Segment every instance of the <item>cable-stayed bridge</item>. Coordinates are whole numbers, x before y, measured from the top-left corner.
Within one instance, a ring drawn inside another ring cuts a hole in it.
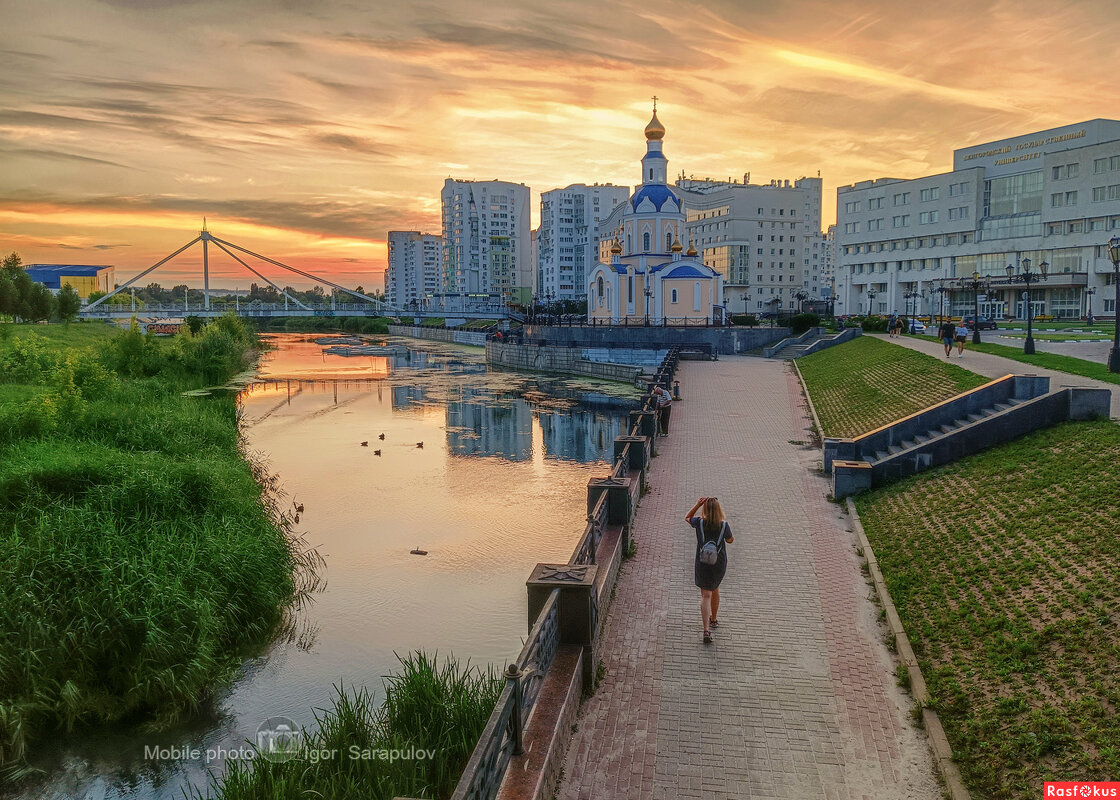
[[[519,316],[506,305],[489,296],[445,295],[413,308],[395,308],[384,301],[340,285],[320,276],[265,256],[218,237],[207,230],[204,222],[203,229],[196,238],[80,310],[79,315],[84,318],[128,318],[134,315],[149,317],[174,317],[186,315],[212,317],[232,312],[244,317],[377,316],[410,317],[450,317],[466,319],[499,319]],[[201,307],[191,308],[187,299],[183,305],[135,307],[135,302],[128,307],[106,302],[197,244],[202,244],[203,301]],[[211,306],[209,250],[212,244],[245,269],[277,291],[284,298],[282,303],[243,302],[236,296],[233,309],[224,303],[219,309]],[[245,260],[243,256],[259,260],[355,298],[358,302],[340,303],[334,294],[328,303],[308,304],[290,294]]]

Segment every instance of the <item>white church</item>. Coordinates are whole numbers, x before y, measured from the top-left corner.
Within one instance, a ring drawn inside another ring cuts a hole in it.
[[[680,199],[667,181],[667,160],[661,150],[665,129],[658,119],[655,106],[652,119],[646,127],[647,151],[642,161],[642,183],[635,188],[610,248],[610,263],[599,263],[590,272],[588,280],[588,321],[598,324],[644,324],[671,325],[721,323],[723,308],[719,305],[723,290],[721,274],[702,263],[692,242],[684,253],[681,241],[685,220]]]

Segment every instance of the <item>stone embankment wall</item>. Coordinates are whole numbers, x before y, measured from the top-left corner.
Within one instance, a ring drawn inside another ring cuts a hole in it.
[[[485,343],[487,363],[514,369],[580,375],[635,384],[643,371],[641,367],[629,365],[591,361],[584,358],[582,349],[577,348],[542,346],[527,344],[518,344],[491,340]]]
[[[695,326],[678,327],[604,326],[563,326],[529,325],[524,328],[524,336],[527,342],[543,345],[582,348],[621,348],[666,350],[674,345],[686,349],[691,346],[705,345],[718,354],[746,353],[780,341],[790,335],[790,328]]]
[[[479,331],[465,331],[453,329],[438,328],[419,326],[389,325],[390,334],[415,338],[476,346],[486,346],[486,333]]]

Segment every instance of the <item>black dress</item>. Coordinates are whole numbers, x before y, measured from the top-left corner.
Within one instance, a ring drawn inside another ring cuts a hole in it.
[[[701,548],[705,541],[718,542],[720,530],[711,531],[706,524],[702,535],[701,530],[702,517],[691,517],[688,522],[695,529],[696,545],[694,564],[694,580],[697,587],[704,590],[711,590],[718,589],[727,569],[726,543],[719,544],[717,563],[711,565],[702,564],[699,557]],[[732,536],[730,526],[724,521],[724,540]]]

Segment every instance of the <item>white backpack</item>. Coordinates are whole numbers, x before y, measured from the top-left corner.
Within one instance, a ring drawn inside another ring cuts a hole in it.
[[[699,560],[702,565],[715,565],[718,561],[719,549],[723,544],[725,532],[727,527],[726,522],[722,523],[719,536],[716,542],[708,541],[704,541],[699,553]],[[703,540],[704,540],[704,522],[702,518],[700,521],[700,534]]]

